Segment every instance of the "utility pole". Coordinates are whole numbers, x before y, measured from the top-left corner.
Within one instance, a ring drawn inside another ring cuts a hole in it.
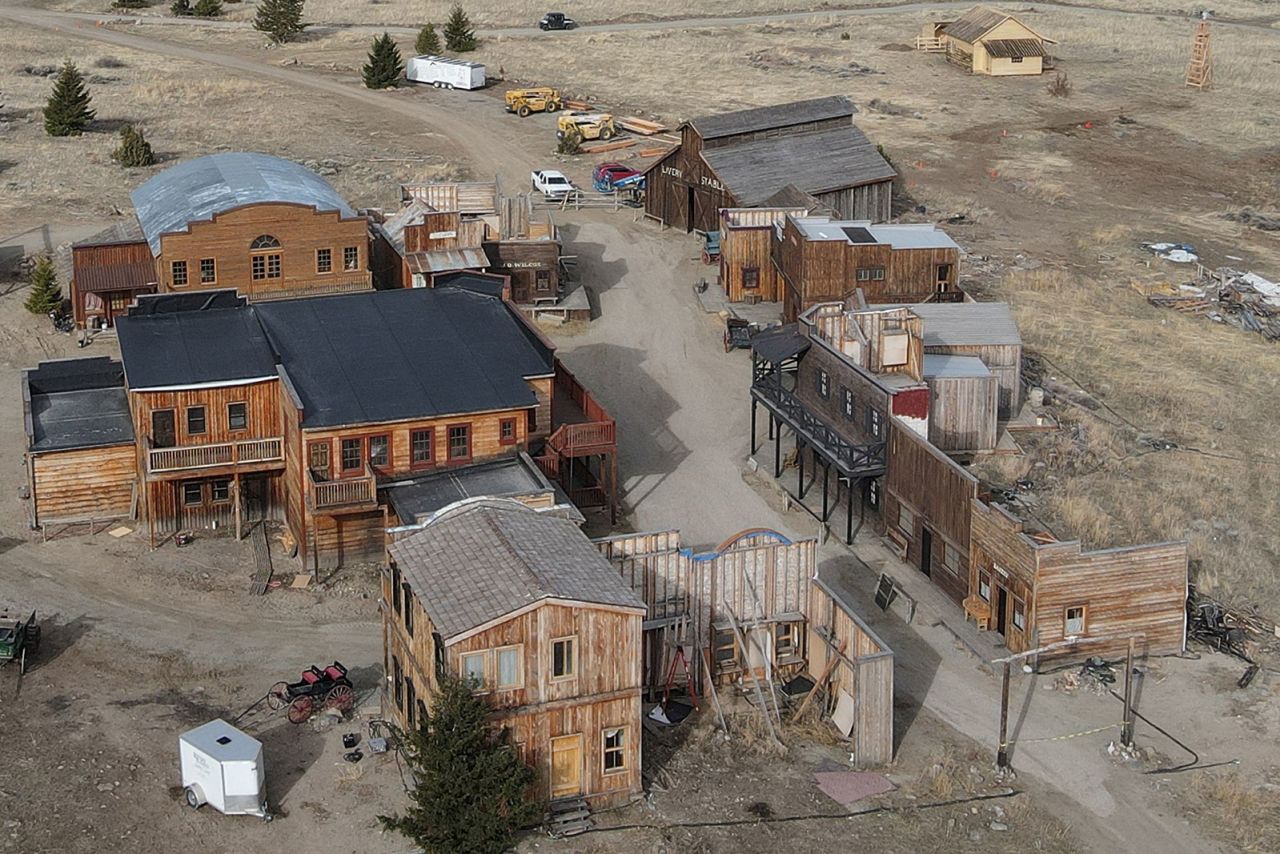
[[[1135,638],[1129,637],[1128,644],[1125,669],[1124,692],[1124,705],[1121,744],[1129,748],[1133,745],[1134,727],[1134,718],[1132,704],[1132,689],[1135,647]]]
[[[1009,768],[1009,763],[1007,741],[1007,728],[1011,670],[1011,661],[1005,660],[1003,667],[1003,673],[1001,695],[1001,704],[997,758],[997,767],[1002,768]]]

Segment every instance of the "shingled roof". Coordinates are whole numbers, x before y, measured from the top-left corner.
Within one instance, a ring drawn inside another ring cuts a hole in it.
[[[555,515],[541,513],[512,500],[483,500],[446,511],[422,530],[390,545],[391,557],[445,642],[543,599],[561,599],[635,610],[643,614],[645,605],[623,582],[617,571],[573,522]]]
[[[942,30],[942,34],[969,44],[973,44],[1007,19],[1012,19],[1032,33],[1039,36],[1034,30],[1012,15],[987,6],[977,6],[967,12],[956,21],[946,25]],[[1051,39],[1041,39],[1054,44]]]
[[[842,117],[851,117],[857,111],[852,102],[845,96],[825,97],[693,118],[689,122],[704,140],[749,133],[762,130],[788,127]]]

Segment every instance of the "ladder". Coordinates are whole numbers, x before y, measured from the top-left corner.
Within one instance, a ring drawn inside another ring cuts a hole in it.
[[[1210,38],[1209,21],[1202,20],[1197,23],[1197,27],[1194,36],[1190,60],[1186,73],[1185,86],[1200,89],[1208,88],[1212,79],[1212,63],[1210,49]]]

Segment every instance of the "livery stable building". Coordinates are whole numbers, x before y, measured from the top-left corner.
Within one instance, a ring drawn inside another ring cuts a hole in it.
[[[692,231],[714,231],[720,228],[720,209],[768,206],[773,198],[789,187],[807,194],[841,218],[886,222],[891,216],[892,184],[897,174],[869,139],[853,124],[854,104],[841,95],[690,119],[680,127],[681,143],[646,170],[646,215],[671,227]]]

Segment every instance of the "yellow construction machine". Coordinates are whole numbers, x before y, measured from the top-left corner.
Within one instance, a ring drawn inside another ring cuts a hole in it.
[[[557,137],[562,140],[572,130],[576,129],[582,140],[607,140],[617,135],[617,131],[612,114],[604,113],[569,113],[560,117],[558,121]]]
[[[505,94],[506,110],[514,113],[523,118],[534,112],[555,112],[561,109],[562,105],[561,94],[558,90],[548,87],[536,87],[510,90]]]

